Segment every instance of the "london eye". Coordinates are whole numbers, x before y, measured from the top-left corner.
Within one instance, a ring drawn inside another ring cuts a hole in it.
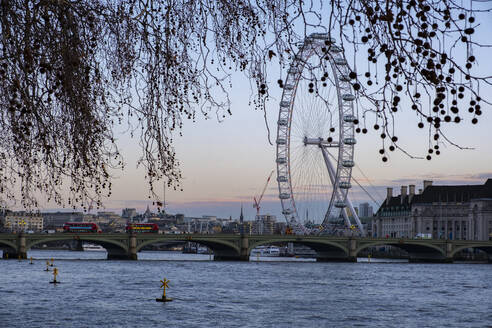
[[[354,123],[358,120],[354,114],[354,96],[350,82],[350,71],[342,50],[327,33],[312,33],[299,46],[298,52],[293,58],[284,83],[277,125],[277,153],[276,157],[278,190],[283,214],[296,233],[306,233],[305,221],[320,222],[320,231],[325,230],[333,218],[343,218],[348,228],[357,226],[362,234],[363,227],[348,196],[351,185],[352,169],[354,165],[354,146],[356,142],[354,135]]]

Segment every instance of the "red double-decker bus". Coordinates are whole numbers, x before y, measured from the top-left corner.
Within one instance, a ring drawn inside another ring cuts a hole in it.
[[[131,233],[131,232],[138,233],[157,233],[159,232],[159,228],[157,224],[153,223],[128,223],[126,227],[126,232]]]
[[[100,233],[102,232],[98,225],[96,223],[88,222],[68,222],[63,225],[64,232],[77,233],[95,233],[99,232]]]

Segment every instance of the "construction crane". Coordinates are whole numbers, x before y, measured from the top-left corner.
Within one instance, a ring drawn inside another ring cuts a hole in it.
[[[253,207],[256,208],[257,214],[257,218],[259,217],[260,213],[260,204],[267,187],[272,175],[273,175],[274,171],[275,170],[272,170],[268,177],[266,182],[261,193],[258,198],[255,195],[254,198],[254,202]]]

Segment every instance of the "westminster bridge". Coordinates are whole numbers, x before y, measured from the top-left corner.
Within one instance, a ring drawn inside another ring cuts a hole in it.
[[[492,241],[453,240],[431,239],[402,239],[380,238],[347,237],[320,235],[250,235],[228,234],[163,234],[87,233],[64,233],[46,234],[4,233],[0,235],[0,247],[3,251],[3,258],[27,258],[27,251],[34,246],[57,241],[84,241],[100,245],[106,249],[108,259],[131,260],[137,260],[139,251],[145,247],[157,243],[192,242],[206,246],[212,250],[214,255],[214,260],[221,261],[231,260],[236,261],[248,261],[251,250],[258,246],[292,243],[307,246],[315,251],[317,261],[333,261],[356,262],[358,254],[369,247],[390,245],[405,250],[408,254],[410,262],[453,262],[453,257],[459,252],[468,248],[479,249],[487,253],[489,263],[492,263]]]

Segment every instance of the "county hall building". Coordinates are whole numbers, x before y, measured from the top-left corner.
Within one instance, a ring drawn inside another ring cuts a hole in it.
[[[389,238],[422,238],[464,240],[487,240],[492,239],[492,179],[488,179],[483,185],[433,185],[432,181],[424,180],[422,189],[415,193],[415,185],[402,186],[400,195],[393,196],[393,188],[387,188],[387,197],[376,213],[372,223],[372,233],[374,237]]]

